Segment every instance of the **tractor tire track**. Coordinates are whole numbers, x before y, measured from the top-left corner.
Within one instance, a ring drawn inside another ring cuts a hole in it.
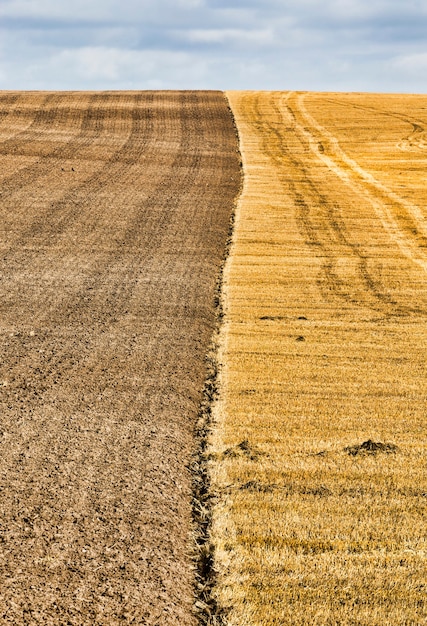
[[[378,181],[370,174],[363,170],[354,160],[349,158],[340,147],[335,137],[319,125],[303,106],[303,96],[299,96],[294,105],[295,114],[301,116],[305,131],[313,138],[308,140],[312,148],[324,162],[359,193],[369,199],[390,235],[405,255],[427,272],[427,220],[420,208],[407,202]],[[412,124],[408,119],[402,116],[385,114]],[[319,153],[319,144],[323,149]]]
[[[61,95],[54,93],[50,93],[34,99],[38,104],[32,108],[23,108],[19,110],[19,115],[17,121],[26,120],[22,129],[0,143],[0,154],[7,156],[16,154],[21,156],[26,155],[33,155],[32,148],[37,140],[41,138],[61,114],[58,104],[61,102]]]
[[[305,136],[301,133],[291,105],[292,95],[288,94],[282,98],[280,109],[276,103],[270,104],[277,121],[274,126],[262,113],[262,109],[253,96],[248,99],[254,108],[250,117],[263,140],[263,148],[275,164],[277,173],[287,191],[294,199],[297,220],[303,237],[321,263],[323,277],[318,280],[319,288],[327,295],[335,297],[353,306],[366,306],[384,315],[427,314],[421,309],[409,307],[405,303],[399,302],[384,290],[368,270],[368,257],[358,245],[352,244],[345,234],[343,221],[339,216],[339,208],[336,202],[328,199],[327,193],[320,190],[309,169],[309,159],[297,157],[300,152],[304,155],[309,154],[309,146]],[[350,279],[346,276],[341,277],[337,262],[337,255],[339,251],[342,256],[354,257],[357,262],[357,275]],[[295,170],[295,176],[288,177],[283,161],[284,157],[289,163],[289,167]],[[290,146],[290,137],[297,142],[299,149]]]
[[[0,145],[0,154],[9,155],[32,155],[38,159],[34,162],[21,168],[2,181],[2,204],[11,199],[5,207],[13,206],[15,194],[30,186],[34,187],[35,183],[52,170],[52,162],[79,159],[82,152],[99,139],[102,133],[104,123],[103,116],[107,102],[105,95],[95,94],[88,94],[76,97],[76,107],[67,109],[63,106],[66,96],[56,94],[52,94],[39,103],[36,99],[34,105],[35,115],[28,129],[21,131]],[[70,139],[63,145],[54,145],[45,151],[40,147],[55,121],[59,121],[67,130],[67,124],[72,122],[77,131],[69,133]],[[53,108],[45,109],[53,104]]]
[[[381,116],[390,117],[401,121],[412,127],[412,132],[397,143],[397,147],[405,151],[411,148],[415,148],[424,149],[427,145],[425,137],[426,130],[425,127],[427,123],[425,120],[417,118],[412,118],[405,114],[378,108],[371,106],[345,102],[340,101],[338,98],[333,100],[325,99],[325,101],[334,104],[370,112]]]
[[[0,129],[2,129],[3,123],[8,122],[8,118],[15,112],[21,98],[19,94],[14,93],[10,94],[0,94]]]
[[[174,202],[172,195],[165,195],[164,179],[171,179],[176,168],[180,167],[183,192],[178,201],[184,201],[187,191],[191,191],[200,166],[200,154],[195,143],[197,128],[192,119],[197,111],[197,99],[189,103],[189,95],[181,96],[181,112],[190,111],[183,118],[179,147],[175,158],[142,206],[137,205],[130,210],[129,201],[133,192],[130,187],[127,197],[121,196],[121,200],[129,212],[127,229],[115,234],[115,246],[100,255],[95,256],[83,276],[80,289],[59,302],[56,307],[50,307],[44,312],[48,317],[34,320],[36,328],[59,324],[65,317],[72,326],[78,323],[83,311],[89,312],[85,322],[106,332],[128,308],[138,281],[135,266],[137,261],[141,273],[149,276],[151,264],[155,262],[174,216],[173,212],[164,210],[158,215],[155,210],[161,197],[168,205]],[[135,163],[142,157],[155,159],[154,127],[152,118],[153,94],[144,97],[146,108],[138,108],[142,96],[138,96],[131,114],[132,126],[128,139],[121,149],[112,156],[105,167],[78,189],[81,199],[79,203],[73,202],[74,192],[61,199],[61,206],[70,206],[68,215],[56,221],[59,212],[58,205],[54,205],[52,214],[43,216],[44,224],[32,224],[32,241],[38,235],[36,245],[32,242],[32,249],[20,253],[21,260],[8,258],[8,267],[18,275],[29,262],[34,267],[42,248],[45,254],[59,245],[63,246],[72,236],[76,219],[81,223],[88,202],[102,187],[103,193],[110,188],[112,193],[119,179],[124,180]],[[43,401],[39,391],[48,389],[53,380],[57,383],[59,370],[62,378],[69,374],[64,357],[65,350],[50,358],[49,367],[50,377],[46,375],[46,368],[38,368],[43,378],[42,386],[21,387],[21,394],[33,403]],[[142,250],[133,251],[135,263],[129,267],[128,274],[124,276],[121,268],[124,260],[136,243],[147,231],[151,233],[150,241],[146,242]],[[102,295],[108,282],[111,294],[108,308],[103,308]],[[92,347],[81,344],[82,354],[90,351]],[[92,245],[99,246],[99,237],[103,236],[101,231],[97,239],[92,239]],[[34,360],[35,355],[31,353],[26,357],[29,363]],[[14,368],[9,369],[9,378],[14,379]],[[161,309],[164,304],[159,298],[156,309]],[[67,366],[71,371],[75,365],[71,360]],[[170,268],[166,266],[164,275],[168,276]],[[91,311],[97,311],[96,317],[91,317]],[[21,358],[18,369],[22,369],[23,363]],[[96,209],[91,201],[91,212]],[[163,119],[160,124],[167,124],[167,120]],[[165,248],[171,245],[168,239]]]
[[[49,210],[42,212],[41,217],[33,221],[18,241],[17,250],[13,247],[3,260],[3,265],[8,268],[9,285],[3,280],[3,302],[13,291],[13,284],[17,277],[24,274],[28,265],[34,267],[55,251],[58,246],[67,248],[67,240],[74,239],[72,233],[76,220],[81,222],[88,209],[90,199],[90,212],[95,211],[99,189],[112,193],[120,177],[125,175],[145,150],[149,142],[153,142],[153,125],[150,121],[150,109],[137,110],[142,96],[138,95],[129,118],[129,134],[123,146],[111,156],[104,167],[78,187],[70,190],[58,201],[50,205]],[[43,310],[45,317],[34,319],[34,326],[38,328],[59,324],[65,317],[71,325],[81,318],[83,308],[90,311],[99,290],[105,288],[106,275],[112,271],[111,263],[117,256],[117,247],[112,247],[107,254],[91,255],[90,264],[81,274],[78,291],[73,291],[56,303]],[[42,390],[48,389],[52,381],[58,382],[58,371],[63,378],[75,364],[71,362],[65,367],[67,346],[63,346],[63,351],[50,355],[48,370],[50,377],[46,375],[46,368],[38,368],[43,380]],[[32,402],[42,402],[39,385],[28,387],[22,381],[21,386],[21,396]],[[91,325],[104,326],[117,312],[110,308],[104,311],[103,317],[90,320]],[[116,305],[122,295],[120,289],[115,285]],[[21,371],[25,369],[22,357],[16,365]],[[26,358],[29,363],[33,362],[35,357],[34,353],[29,353]],[[9,378],[14,380],[14,367],[9,368]],[[19,294],[15,293],[12,297],[13,302],[19,299]],[[85,353],[90,347],[82,344],[81,349]],[[92,245],[97,248],[98,240],[92,238]],[[123,242],[118,237],[115,243],[120,246]],[[108,210],[104,205],[97,210]],[[151,98],[146,98],[149,107]],[[126,308],[126,299],[121,305]],[[124,280],[122,285],[130,286]],[[31,297],[26,306],[31,305]],[[104,108],[107,103],[104,96]],[[123,278],[119,272],[119,280]]]

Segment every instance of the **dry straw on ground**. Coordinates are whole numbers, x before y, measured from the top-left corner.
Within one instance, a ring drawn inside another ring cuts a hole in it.
[[[427,160],[427,98],[414,96],[230,92],[229,97],[240,135],[246,180],[237,213],[235,237],[225,275],[225,316],[221,349],[221,393],[215,409],[217,425],[210,442],[212,490],[217,499],[212,530],[218,571],[217,597],[232,626],[268,626],[314,624],[422,624],[427,620],[426,587],[427,540],[426,535],[426,399],[427,237],[425,175]]]

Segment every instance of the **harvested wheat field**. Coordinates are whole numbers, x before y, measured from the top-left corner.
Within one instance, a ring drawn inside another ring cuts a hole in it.
[[[205,357],[215,322],[214,293],[240,177],[236,135],[227,102],[221,92],[177,92],[21,93],[2,92],[0,96],[0,277],[1,386],[0,441],[0,624],[18,626],[147,624],[152,625],[195,625],[191,463],[196,445],[194,433],[205,373]]]
[[[427,193],[424,181],[427,163],[427,96],[245,92],[232,92],[228,95],[239,131],[245,176],[223,288],[225,319],[219,339],[219,397],[214,408],[216,426],[210,438],[211,493],[215,498],[212,532],[218,576],[215,593],[225,622],[231,626],[328,625],[414,625],[427,623],[427,474],[427,382]]]

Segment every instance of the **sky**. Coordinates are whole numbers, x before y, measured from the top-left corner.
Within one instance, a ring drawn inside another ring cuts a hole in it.
[[[101,89],[242,89],[427,93],[427,0],[0,0],[0,89],[96,90]]]

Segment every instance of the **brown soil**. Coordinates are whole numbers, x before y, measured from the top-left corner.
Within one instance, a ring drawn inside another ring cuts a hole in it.
[[[0,623],[16,625],[193,624],[194,569],[191,554],[191,460],[195,445],[193,433],[205,374],[205,356],[214,324],[214,285],[223,255],[233,201],[240,183],[238,153],[232,118],[221,92],[2,93],[0,99],[0,328],[2,348],[0,370]]]

